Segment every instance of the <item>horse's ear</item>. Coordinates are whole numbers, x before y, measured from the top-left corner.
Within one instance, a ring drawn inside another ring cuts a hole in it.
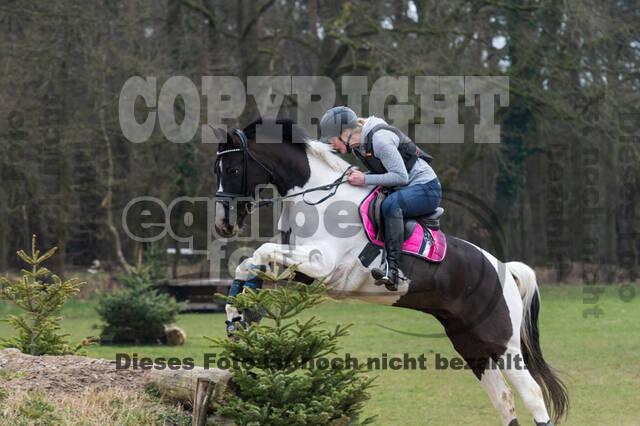
[[[227,132],[228,136],[231,141],[232,144],[236,147],[242,147],[242,142],[239,136],[234,132]]]
[[[214,141],[214,143],[222,144],[226,144],[227,142],[227,138],[228,134],[226,129],[209,125],[213,133]]]

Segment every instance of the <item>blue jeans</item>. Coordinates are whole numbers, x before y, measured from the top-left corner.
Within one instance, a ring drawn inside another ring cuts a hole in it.
[[[415,217],[424,215],[433,212],[439,205],[441,200],[442,194],[441,186],[438,177],[425,184],[420,184],[407,186],[397,190],[388,196],[382,204],[382,213],[385,218],[398,208],[402,209],[403,217]]]

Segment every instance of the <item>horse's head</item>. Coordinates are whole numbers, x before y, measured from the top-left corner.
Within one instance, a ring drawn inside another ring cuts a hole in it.
[[[214,128],[214,133],[219,141],[218,154],[216,162],[216,172],[218,179],[218,186],[216,214],[216,227],[221,236],[227,237],[235,235],[242,227],[256,193],[256,187],[271,183],[276,187],[280,195],[284,195],[294,187],[302,187],[310,177],[309,163],[306,154],[306,142],[309,138],[305,131],[290,120],[279,119],[274,122],[263,122],[258,118],[241,131],[237,129],[222,130]]]
[[[235,235],[243,225],[250,208],[251,199],[255,195],[255,190],[258,185],[265,185],[270,182],[272,176],[270,170],[260,163],[250,151],[248,138],[243,131],[236,129],[230,129],[226,132],[220,129],[213,129],[220,142],[215,166],[215,170],[218,180],[218,191],[216,195],[216,220],[215,225],[217,230],[222,236],[227,237]]]

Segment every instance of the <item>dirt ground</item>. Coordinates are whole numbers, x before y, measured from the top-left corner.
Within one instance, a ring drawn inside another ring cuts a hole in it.
[[[33,356],[20,353],[8,353],[0,350],[0,390],[7,391],[21,391],[40,390],[53,395],[79,393],[89,390],[101,390],[113,387],[129,390],[143,389],[149,382],[147,371],[127,369],[123,370],[116,370],[115,361],[68,355],[64,356]]]

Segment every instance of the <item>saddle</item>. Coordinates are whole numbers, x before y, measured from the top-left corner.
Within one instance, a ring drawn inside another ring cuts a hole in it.
[[[440,262],[444,259],[446,252],[446,237],[440,229],[439,219],[445,211],[439,206],[434,212],[419,217],[405,218],[403,252],[421,257],[433,262]],[[360,206],[360,216],[370,243],[376,246],[384,247],[384,227],[382,211],[382,204],[388,195],[379,185],[363,200]],[[370,255],[373,255],[373,251],[369,250]]]
[[[368,216],[371,221],[377,239],[384,240],[384,230],[382,210],[382,205],[389,194],[385,191],[381,189],[371,201],[368,208]],[[429,214],[414,218],[405,218],[405,240],[413,233],[415,226],[419,223],[425,227],[430,229],[437,230],[441,229],[439,219],[445,211],[442,207],[437,207],[436,210]]]

